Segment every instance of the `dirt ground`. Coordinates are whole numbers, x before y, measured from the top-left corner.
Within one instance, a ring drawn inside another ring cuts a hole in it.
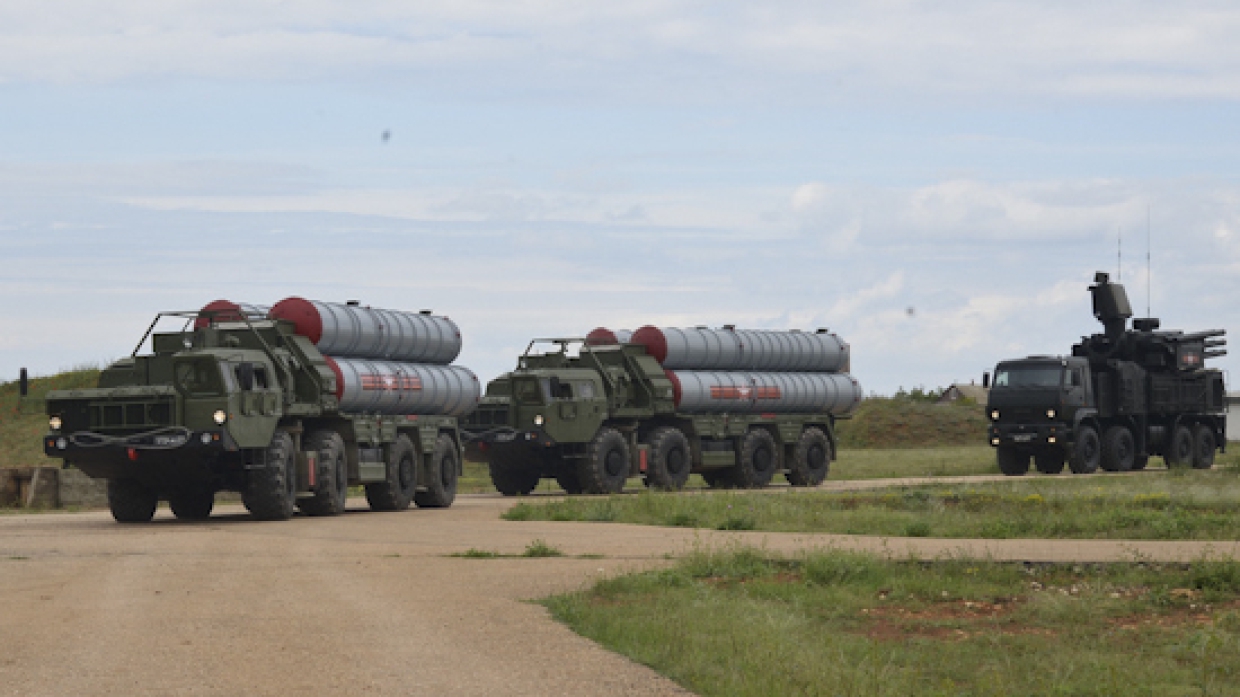
[[[449,509],[373,514],[357,499],[343,517],[254,522],[239,506],[222,506],[210,521],[183,524],[162,509],[152,524],[118,525],[107,512],[0,515],[0,582],[5,604],[0,616],[0,695],[230,695],[339,694],[390,695],[668,695],[689,694],[648,669],[602,649],[553,622],[531,599],[589,584],[593,579],[659,564],[698,545],[722,545],[734,539],[780,551],[817,547],[882,550],[895,556],[965,554],[997,559],[1094,561],[1134,559],[1188,560],[1209,552],[1240,557],[1240,542],[976,541],[703,531],[609,524],[500,521],[498,515],[513,501],[494,495],[468,495]],[[562,558],[469,559],[446,556],[473,548],[519,554],[535,539],[564,551]]]

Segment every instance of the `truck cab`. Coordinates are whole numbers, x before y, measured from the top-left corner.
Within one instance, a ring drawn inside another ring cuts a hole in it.
[[[996,366],[986,409],[990,423],[988,435],[992,446],[998,448],[1000,466],[1006,474],[1023,466],[1027,470],[1031,456],[1041,472],[1054,473],[1061,471],[1069,455],[1074,454],[1082,422],[1097,412],[1088,361],[1074,357],[1031,356],[1026,358],[1001,362]],[[1086,449],[1095,452],[1082,452],[1075,467],[1097,468],[1097,443],[1085,443]]]

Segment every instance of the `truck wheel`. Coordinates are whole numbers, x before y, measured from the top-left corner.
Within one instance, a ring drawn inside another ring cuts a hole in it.
[[[567,494],[573,495],[582,493],[582,487],[575,467],[562,462],[556,473],[556,481]]]
[[[158,505],[158,498],[155,492],[134,479],[110,479],[108,483],[107,491],[109,506],[114,519],[119,522],[147,522],[152,519]]]
[[[407,509],[413,499],[416,489],[416,484],[418,455],[410,438],[402,433],[390,447],[387,465],[387,476],[385,481],[365,485],[366,498],[372,510],[381,511],[399,511]]]
[[[1075,474],[1089,474],[1095,472],[1099,466],[1100,454],[1100,441],[1096,430],[1092,427],[1082,425],[1079,430],[1068,462],[1070,470]]]
[[[1187,426],[1177,426],[1172,434],[1168,449],[1164,454],[1165,463],[1168,468],[1188,467],[1193,463],[1194,459],[1195,444],[1192,433]]]
[[[283,431],[276,431],[264,454],[264,462],[261,468],[249,470],[242,502],[255,518],[262,520],[286,520],[292,517],[296,500],[296,457],[294,444],[290,435]]]
[[[1191,465],[1196,469],[1211,469],[1214,463],[1216,446],[1214,433],[1209,427],[1199,424],[1193,429],[1193,438],[1195,449]]]
[[[204,486],[187,486],[172,493],[169,497],[169,506],[173,513],[178,519],[187,520],[205,520],[209,518],[214,504],[214,491]]]
[[[786,475],[788,482],[794,486],[817,486],[826,479],[831,461],[831,445],[825,434],[818,427],[810,427],[803,432],[795,450],[794,460]]]
[[[1039,473],[1050,475],[1056,475],[1061,473],[1065,466],[1065,455],[1060,449],[1038,452],[1034,456],[1034,464]]]
[[[690,447],[688,440],[680,430],[672,427],[663,427],[655,430],[650,439],[649,450],[650,456],[644,483],[649,487],[668,491],[682,489],[689,478],[691,466]]]
[[[509,448],[500,448],[491,451],[488,460],[490,477],[496,489],[505,496],[528,495],[537,487],[541,477],[540,470],[519,452]]]
[[[622,434],[613,428],[602,427],[588,446],[586,456],[578,465],[577,472],[584,493],[597,494],[618,493],[622,491],[629,474],[630,466],[630,453],[628,443]]]
[[[775,442],[769,431],[759,428],[748,432],[743,441],[740,457],[732,473],[733,482],[740,488],[762,488],[768,485],[779,465],[779,460]]]
[[[1116,472],[1124,472],[1131,471],[1135,457],[1135,445],[1131,431],[1123,426],[1112,426],[1106,432],[1102,440],[1101,459],[1101,466],[1104,470]]]
[[[444,432],[437,437],[435,450],[426,472],[426,490],[414,493],[414,501],[418,507],[431,508],[443,508],[450,507],[454,501],[457,490],[459,464],[457,447],[453,439]]]
[[[1030,456],[1027,452],[1023,452],[1011,447],[999,447],[996,451],[996,458],[999,469],[1005,476],[1023,476],[1028,472]]]
[[[317,453],[317,483],[311,498],[301,499],[298,503],[302,511],[311,516],[339,515],[345,511],[348,483],[344,441],[339,434],[331,430],[313,431],[306,440],[306,449]]]

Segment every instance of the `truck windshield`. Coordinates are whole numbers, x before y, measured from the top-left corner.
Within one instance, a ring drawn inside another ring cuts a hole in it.
[[[222,394],[222,377],[219,364],[214,359],[195,359],[176,362],[175,368],[175,378],[178,389],[187,395],[196,396],[216,396]]]
[[[1042,365],[1040,366],[1010,366],[998,369],[995,376],[994,387],[1029,388],[1058,388],[1061,384],[1063,367],[1054,365]]]
[[[534,378],[522,379],[513,381],[513,394],[515,399],[518,403],[534,405],[544,404],[544,395],[538,380]]]

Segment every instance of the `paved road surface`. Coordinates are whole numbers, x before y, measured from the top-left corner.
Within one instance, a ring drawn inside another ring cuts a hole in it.
[[[0,516],[0,695],[597,695],[673,695],[686,693],[650,670],[601,649],[550,620],[541,606],[525,601],[583,585],[596,578],[666,562],[666,555],[737,539],[785,552],[810,547],[887,550],[892,555],[975,554],[1001,559],[1056,560],[1193,559],[1208,551],[1240,557],[1240,543],[1057,541],[976,541],[697,531],[611,524],[504,522],[497,515],[512,502],[497,496],[462,496],[451,509],[372,514],[361,500],[344,517],[252,522],[240,507],[223,506],[209,522],[182,524],[163,510],[151,525],[118,525],[104,512]],[[538,538],[571,556],[545,559],[467,559],[444,556],[474,548],[518,554]]]

